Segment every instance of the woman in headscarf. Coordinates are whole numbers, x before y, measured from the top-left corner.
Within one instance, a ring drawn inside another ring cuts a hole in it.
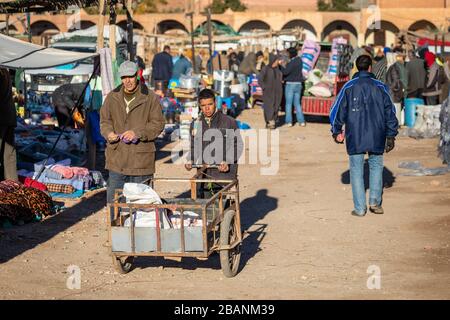
[[[427,105],[437,105],[440,103],[439,99],[442,92],[442,86],[445,82],[445,72],[442,66],[438,64],[435,54],[429,51],[425,52],[425,59],[428,69],[429,69],[428,74],[428,80],[423,95],[425,97]]]
[[[271,54],[269,58],[269,64],[263,67],[263,68],[258,76],[258,81],[263,91],[264,116],[266,124],[266,128],[275,129],[278,112],[282,99],[283,92],[283,88],[282,83],[283,75],[279,68],[281,61],[280,57],[275,55]]]

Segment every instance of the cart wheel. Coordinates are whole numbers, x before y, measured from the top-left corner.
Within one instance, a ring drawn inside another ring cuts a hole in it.
[[[118,257],[113,255],[112,257],[115,268],[119,273],[124,274],[128,273],[132,268],[134,257],[132,256]]]
[[[241,253],[240,249],[241,245],[239,243],[235,248],[228,250],[220,250],[220,257],[221,267],[223,274],[227,277],[234,277],[238,272]],[[238,237],[240,230],[237,230],[237,226],[235,222],[235,210],[227,210],[224,214],[224,218],[220,226],[220,245],[228,245],[234,242]]]

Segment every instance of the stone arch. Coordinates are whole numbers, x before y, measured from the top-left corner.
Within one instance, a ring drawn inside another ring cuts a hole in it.
[[[358,34],[357,29],[350,23],[346,21],[342,20],[336,20],[331,22],[324,28],[322,32],[321,38],[323,41],[327,37],[332,33],[336,31],[340,32],[342,31],[346,31],[350,33],[356,38],[357,38]]]
[[[204,21],[195,28],[194,33],[200,32],[200,30],[203,35],[207,34],[207,21]],[[229,25],[223,22],[218,20],[212,19],[211,22],[217,25],[226,27],[234,32],[235,32],[233,28]],[[215,32],[213,28],[213,35],[214,33]]]
[[[96,25],[95,23],[89,20],[81,20],[79,24],[74,24],[69,28],[68,32],[70,32],[78,30],[82,30],[87,29]]]
[[[55,30],[59,32],[60,30],[56,25],[49,21],[44,20],[40,20],[31,24],[30,29],[31,27],[31,32],[33,36],[39,36],[43,34],[43,33],[51,30]]]
[[[19,31],[15,25],[11,24],[9,26],[9,31],[17,32]],[[0,23],[6,23],[6,21],[4,20],[0,20]],[[6,26],[5,24],[5,29],[2,30],[2,32],[6,32]]]
[[[161,34],[163,34],[169,31],[174,30],[180,30],[186,33],[189,33],[185,25],[178,21],[174,20],[163,20],[158,23],[156,27],[157,27],[156,33]]]
[[[309,21],[299,19],[295,19],[288,22],[282,27],[282,30],[289,29],[293,29],[297,27],[304,28],[302,29],[308,30],[314,34],[315,35],[317,35],[317,33],[313,25],[308,22]]]
[[[127,29],[127,20],[123,20],[117,23],[116,24],[116,25],[126,31]],[[133,21],[133,29],[144,30],[145,30],[143,26],[138,22],[134,20]]]
[[[354,46],[357,46],[358,40],[358,33],[356,28],[350,23],[346,21],[342,20],[334,20],[326,25],[322,31],[320,35],[320,40],[327,42],[332,42],[334,38],[341,37],[347,39],[348,43]]]
[[[261,20],[250,20],[242,25],[239,29],[239,33],[246,32],[250,32],[253,30],[271,30],[271,26],[267,23]]]
[[[377,45],[385,46],[389,44],[395,43],[396,35],[400,30],[396,25],[388,21],[383,20],[377,21],[372,23],[367,29],[365,33],[365,39],[366,43]],[[373,34],[373,39],[372,37]]]
[[[415,22],[407,29],[410,31],[417,31],[421,30],[434,31],[438,29],[433,23],[427,20],[420,20]]]

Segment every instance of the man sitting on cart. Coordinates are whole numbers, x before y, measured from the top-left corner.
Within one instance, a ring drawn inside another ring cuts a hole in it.
[[[201,111],[199,118],[191,124],[190,133],[190,152],[188,158],[188,162],[185,166],[189,172],[195,166],[208,166],[203,175],[205,179],[228,180],[233,180],[237,178],[238,165],[237,163],[239,158],[238,145],[241,140],[236,120],[217,109],[214,90],[204,89],[198,94],[198,100]],[[227,184],[221,183],[209,183],[201,186],[201,194],[205,197],[211,196]]]

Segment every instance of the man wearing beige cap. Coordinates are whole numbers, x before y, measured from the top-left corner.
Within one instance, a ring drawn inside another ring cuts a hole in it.
[[[109,204],[113,202],[115,189],[123,189],[124,183],[129,182],[140,183],[152,177],[155,171],[155,140],[163,130],[165,122],[158,97],[143,84],[138,83],[137,75],[138,67],[134,62],[126,61],[119,67],[119,73],[123,84],[108,94],[100,111],[100,119],[101,133],[107,141],[106,156],[106,167],[109,171],[107,194],[107,200]]]

